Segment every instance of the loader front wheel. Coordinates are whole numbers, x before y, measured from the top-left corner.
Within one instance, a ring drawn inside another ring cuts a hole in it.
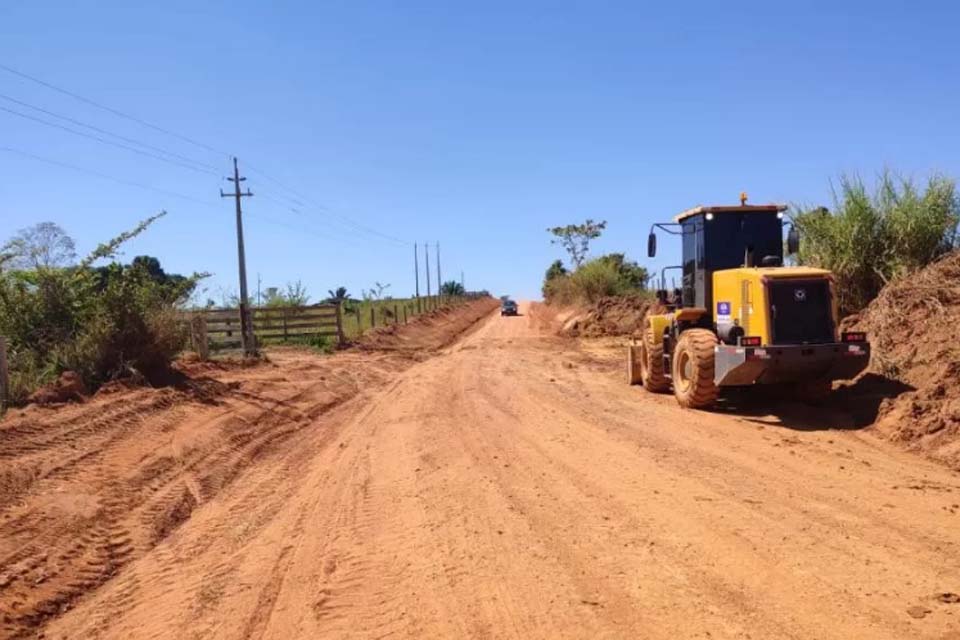
[[[662,393],[668,391],[670,383],[664,373],[663,360],[663,342],[656,343],[653,328],[648,326],[644,331],[640,346],[641,382],[646,390],[655,393]]]
[[[718,397],[719,391],[714,381],[716,336],[713,332],[705,329],[689,329],[680,335],[672,360],[672,376],[675,397],[680,405],[687,408],[707,408],[713,405]]]

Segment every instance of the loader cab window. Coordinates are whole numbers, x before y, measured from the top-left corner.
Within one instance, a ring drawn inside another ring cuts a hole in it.
[[[716,215],[712,220],[706,222],[709,246],[708,269],[713,270],[734,268],[744,266],[748,260],[752,266],[760,266],[765,259],[779,259],[782,264],[783,254],[782,225],[775,213],[728,213]]]
[[[704,245],[704,231],[702,216],[696,216],[682,223],[683,264],[682,301],[684,307],[704,306],[704,291],[706,260]]]

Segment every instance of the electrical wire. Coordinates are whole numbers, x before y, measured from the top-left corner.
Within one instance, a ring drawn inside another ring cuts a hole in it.
[[[3,94],[0,94],[0,98],[16,104],[71,123],[103,134],[111,136],[132,144],[139,145],[145,148],[170,156],[174,158],[219,172],[217,167],[165,149],[97,127],[70,117],[62,115]]]
[[[232,154],[202,142],[83,96],[1,63],[1,70],[67,96],[94,107],[214,153],[230,157]],[[286,197],[300,207],[306,207],[309,202],[321,215],[338,220],[343,225],[349,227],[356,232],[368,234],[406,247],[409,242],[365,225],[314,201],[261,170],[244,163],[247,168],[299,198]],[[216,175],[221,174],[211,166],[188,159],[187,161],[211,169],[203,169],[185,164],[113,141],[105,139],[6,108],[0,106],[0,109],[11,114],[101,142],[186,168]],[[39,110],[52,116],[61,118],[76,124],[182,159],[186,157],[121,136],[19,101],[13,100],[19,104]]]
[[[317,203],[298,191],[286,185],[282,182],[268,175],[262,170],[245,163],[247,170],[255,172],[264,178],[294,195],[304,200],[308,203],[322,215],[335,218],[343,222],[342,223],[351,227],[356,231],[377,236],[381,238],[407,247],[411,243],[391,235],[384,233],[358,222],[347,216],[340,214],[321,204]]]
[[[73,164],[41,156],[22,150],[6,146],[0,146],[0,150],[38,161],[83,173],[111,181],[122,185],[140,188],[189,201],[221,210],[219,206],[213,202],[200,199],[192,196],[142,183],[127,180]]]
[[[105,105],[15,69],[0,63],[0,69],[17,76],[92,106],[137,123],[143,126],[176,138],[211,152],[223,155],[230,156],[231,154],[189,137],[151,123],[142,119]]]
[[[152,158],[177,166],[195,171],[220,176],[218,172],[196,166],[190,165],[121,143],[103,138],[99,136],[87,133],[74,129],[5,107],[0,106],[0,111],[6,112],[10,114],[55,128],[108,145],[128,150],[137,154]]]

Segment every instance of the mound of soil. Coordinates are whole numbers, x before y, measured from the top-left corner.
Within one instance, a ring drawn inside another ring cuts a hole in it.
[[[28,399],[29,404],[48,405],[70,402],[83,402],[88,394],[86,387],[78,373],[71,371],[64,371],[56,381],[37,390]]]
[[[849,320],[845,325],[867,332],[873,351],[870,373],[902,383],[909,390],[883,401],[874,427],[885,436],[960,470],[960,328],[960,251],[955,251],[917,273],[890,283],[862,314]]]
[[[655,301],[647,298],[631,296],[629,297],[604,297],[583,311],[573,315],[564,322],[561,333],[568,336],[575,337],[628,336],[639,334],[644,317]]]
[[[498,308],[499,302],[492,298],[482,298],[459,305],[442,307],[438,309],[415,317],[405,324],[392,324],[368,331],[354,343],[354,348],[369,351],[385,351],[406,353],[424,357],[431,351],[443,348],[458,337],[472,325]]]

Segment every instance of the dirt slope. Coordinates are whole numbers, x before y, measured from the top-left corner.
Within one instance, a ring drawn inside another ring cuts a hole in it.
[[[321,369],[275,369],[289,380],[281,385],[264,379],[268,372],[249,372],[251,384],[273,389],[274,399],[265,403],[252,388],[249,399],[218,410],[195,403],[156,428],[156,447],[172,459],[156,480],[141,480],[150,464],[130,465],[109,482],[95,476],[112,467],[90,454],[87,496],[77,481],[68,482],[74,494],[32,488],[33,521],[9,507],[3,522],[5,558],[24,548],[30,569],[0,591],[5,614],[18,616],[41,570],[86,553],[76,579],[96,582],[66,607],[44,607],[46,637],[91,638],[649,638],[958,638],[960,629],[960,560],[960,477],[849,426],[849,416],[788,405],[772,416],[756,410],[741,417],[679,410],[672,398],[652,396],[623,384],[619,352],[557,338],[524,308],[522,318],[489,317],[482,326],[434,357],[397,372],[386,363],[353,398],[325,410],[315,386]],[[109,514],[99,527],[75,537],[80,551],[51,545],[57,534],[44,532],[47,514],[69,510],[80,524],[98,509]],[[190,457],[207,420],[225,420],[243,436],[205,462]],[[369,369],[359,361],[347,360],[341,370],[344,385],[354,385],[350,368]],[[225,469],[234,481],[205,480],[205,469]],[[279,429],[289,432],[260,447],[254,443]],[[239,468],[214,461],[239,457],[252,461]],[[156,523],[182,520],[185,511],[190,517],[168,532]],[[21,628],[7,619],[7,636]],[[141,508],[132,496],[147,496]]]
[[[892,282],[854,323],[854,328],[868,332],[874,350],[871,372],[902,384],[882,406],[876,425],[878,432],[914,451],[922,453],[960,470],[960,251],[956,251],[912,276]],[[869,379],[861,386],[869,388]]]
[[[220,493],[278,449],[296,446],[297,439],[327,437],[316,420],[352,399],[358,401],[388,384],[412,363],[408,356],[389,352],[363,352],[357,349],[326,358],[299,350],[271,351],[271,362],[252,367],[195,364],[184,366],[193,378],[179,389],[105,389],[89,403],[49,409],[34,406],[7,416],[0,424],[0,638],[27,636],[106,583],[127,584],[120,576],[124,568],[147,554],[164,553],[156,548],[201,506],[216,502]],[[491,311],[497,301],[482,300],[452,311],[438,312],[411,325],[404,343],[424,355],[442,347]],[[110,616],[115,612],[108,606],[102,614]]]
[[[655,301],[645,297],[617,297],[611,296],[602,298],[595,303],[584,308],[567,309],[563,313],[563,320],[559,329],[562,335],[574,337],[630,336],[641,333],[643,319]]]

